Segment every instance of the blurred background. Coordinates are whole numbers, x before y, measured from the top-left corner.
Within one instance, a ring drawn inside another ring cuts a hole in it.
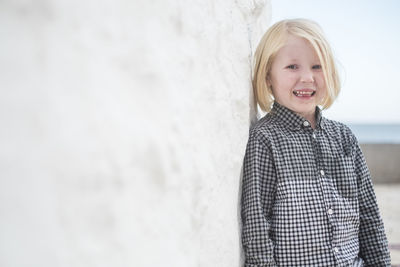
[[[344,86],[337,103],[324,113],[327,117],[348,123],[359,138],[371,169],[394,260],[399,263],[399,210],[395,204],[399,199],[399,136],[400,110],[396,100],[400,95],[396,81],[399,40],[397,32],[399,22],[395,15],[399,8],[396,1],[323,1],[228,0],[224,1],[202,0],[133,0],[70,1],[60,0],[2,0],[0,8],[0,267],[38,266],[133,266],[137,267],[154,266],[188,267],[195,266],[239,266],[242,260],[239,238],[239,197],[241,169],[250,123],[256,118],[251,89],[252,55],[260,38],[271,23],[284,18],[305,17],[318,21],[324,29],[340,63]]]

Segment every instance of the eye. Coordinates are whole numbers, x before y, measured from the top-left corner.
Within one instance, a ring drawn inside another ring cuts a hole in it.
[[[322,66],[320,65],[316,65],[312,66],[312,70],[313,69],[319,70],[322,69]]]
[[[293,70],[298,69],[298,65],[294,64],[290,64],[292,65],[289,65],[285,68],[292,69]]]

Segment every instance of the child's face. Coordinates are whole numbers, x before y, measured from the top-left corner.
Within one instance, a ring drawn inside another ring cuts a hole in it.
[[[305,39],[295,36],[290,35],[285,45],[278,51],[272,64],[269,76],[267,79],[268,86],[272,86],[272,90],[275,100],[280,104],[290,109],[300,115],[306,118],[313,116],[315,112],[315,108],[326,93],[326,88],[325,81],[318,56],[310,43]]]

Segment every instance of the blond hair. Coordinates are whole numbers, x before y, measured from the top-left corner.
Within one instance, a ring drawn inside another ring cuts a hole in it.
[[[252,83],[253,87],[255,102],[264,112],[269,112],[274,100],[271,88],[267,83],[267,79],[273,62],[277,53],[285,44],[289,35],[300,37],[306,39],[313,47],[316,52],[321,64],[327,89],[327,94],[321,101],[320,105],[325,109],[330,107],[340,92],[340,81],[336,65],[334,59],[332,51],[327,41],[321,28],[316,22],[306,19],[290,19],[277,22],[269,28],[262,38],[256,50],[254,58],[255,62],[253,79]]]

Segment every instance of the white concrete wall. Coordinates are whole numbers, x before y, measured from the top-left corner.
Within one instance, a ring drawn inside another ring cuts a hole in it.
[[[241,165],[252,111],[250,98],[251,52],[270,20],[270,0],[215,0],[97,1],[4,0],[0,4],[0,267],[38,266],[42,267],[141,266],[239,266],[240,252],[238,221],[238,206]]]

